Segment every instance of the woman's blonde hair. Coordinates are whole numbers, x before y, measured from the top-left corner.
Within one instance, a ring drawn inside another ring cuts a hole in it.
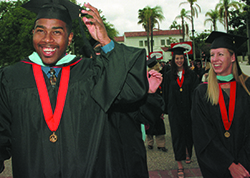
[[[218,81],[216,77],[216,73],[214,71],[212,67],[209,72],[208,79],[208,85],[207,94],[206,92],[207,99],[212,105],[216,105],[218,104],[219,96],[219,86]],[[237,82],[239,82],[243,87],[248,94],[249,96],[250,94],[250,93],[245,84],[246,79],[247,81],[248,76],[242,72],[242,73],[239,77],[238,73],[238,69],[237,65],[236,60],[235,60],[232,65],[232,72],[233,76]],[[231,56],[236,53],[232,52],[234,51],[228,49],[229,52]]]
[[[161,66],[159,62],[157,62],[157,64],[150,68],[148,68],[148,72],[149,71],[153,69],[157,71],[158,73],[161,69]]]

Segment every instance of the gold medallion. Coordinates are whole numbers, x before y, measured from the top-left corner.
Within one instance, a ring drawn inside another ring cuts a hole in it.
[[[53,142],[53,143],[57,141],[57,134],[56,136],[54,131],[51,136],[49,138],[50,141]]]
[[[180,88],[180,92],[184,91],[182,90],[184,89]]]
[[[224,134],[225,137],[228,138],[230,137],[230,134],[227,130]]]

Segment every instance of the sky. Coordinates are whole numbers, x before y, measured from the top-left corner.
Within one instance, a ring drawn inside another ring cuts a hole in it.
[[[104,15],[109,23],[113,24],[115,28],[119,33],[119,36],[123,36],[124,32],[141,31],[145,31],[142,26],[137,24],[139,20],[138,17],[138,10],[148,6],[152,8],[158,5],[162,7],[163,14],[165,18],[160,24],[160,30],[168,30],[177,15],[178,16],[180,13],[182,8],[185,8],[186,10],[190,10],[189,4],[186,4],[179,6],[181,2],[187,2],[187,0],[92,0],[88,1],[84,0],[77,0],[77,3],[84,4],[84,2],[89,2],[93,6],[97,8],[102,10],[102,15]],[[206,29],[210,29],[212,24],[209,21],[204,27],[204,20],[209,17],[205,17],[206,12],[210,11],[215,9],[216,4],[218,4],[221,0],[197,0],[197,4],[201,7],[201,13],[198,14],[198,18],[194,18],[194,27],[197,33],[201,33]],[[219,31],[225,31],[224,27],[217,22]],[[187,21],[189,25],[190,33],[191,31],[191,22]],[[181,24],[181,20],[177,20],[178,24]]]

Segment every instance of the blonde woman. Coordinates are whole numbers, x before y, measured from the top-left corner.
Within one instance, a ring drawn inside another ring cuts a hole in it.
[[[246,38],[215,31],[211,33],[206,42],[212,43],[210,53],[211,59],[211,68],[209,72],[208,83],[201,84],[195,91],[193,100],[192,111],[193,137],[196,154],[200,168],[204,178],[209,177],[217,178],[232,177],[249,177],[250,165],[250,112],[249,108],[250,104],[249,90],[247,88],[250,81],[246,75],[242,73],[237,60],[236,49],[247,40]]]

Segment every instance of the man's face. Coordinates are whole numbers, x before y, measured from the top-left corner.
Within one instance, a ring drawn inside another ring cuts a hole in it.
[[[60,20],[56,19],[38,19],[35,24],[35,26],[33,32],[33,45],[36,51],[42,60],[44,64],[49,65],[53,65],[62,58],[65,54],[67,47],[71,42],[73,37],[73,33],[68,34],[66,26],[66,23]]]

